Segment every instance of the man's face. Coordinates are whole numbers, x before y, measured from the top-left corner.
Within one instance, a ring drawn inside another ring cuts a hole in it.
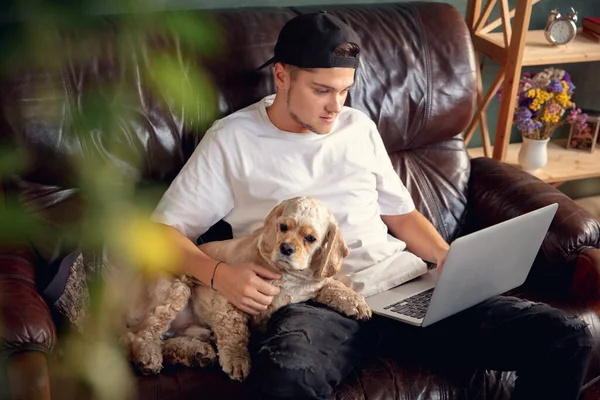
[[[336,118],[341,111],[346,99],[349,88],[353,85],[355,69],[351,68],[320,68],[308,71],[302,70],[296,70],[294,77],[290,76],[289,72],[286,68],[287,76],[285,84],[287,88],[286,98],[287,110],[290,120],[290,126],[297,132],[301,133],[312,132],[319,134],[326,134],[330,132]]]

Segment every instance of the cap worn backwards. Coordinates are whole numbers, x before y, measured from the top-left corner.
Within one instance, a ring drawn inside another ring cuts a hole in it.
[[[357,68],[359,61],[358,55],[351,57],[335,56],[334,51],[340,45],[346,43],[352,43],[360,47],[360,41],[355,31],[339,19],[326,12],[322,11],[316,13],[302,14],[288,21],[281,30],[274,51],[274,57],[257,69],[261,69],[274,62],[281,62],[303,68],[332,68],[336,67],[351,68]]]

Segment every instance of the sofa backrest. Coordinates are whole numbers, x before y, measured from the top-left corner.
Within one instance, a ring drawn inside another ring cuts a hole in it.
[[[185,120],[192,114],[203,114],[203,108],[217,107],[220,115],[226,115],[274,92],[272,69],[266,68],[256,73],[249,73],[271,57],[278,33],[284,23],[298,13],[313,10],[307,7],[227,10],[209,13],[219,27],[222,46],[218,55],[203,61],[217,89],[217,105],[199,104],[198,109],[189,110],[167,107],[154,97],[135,64],[144,62],[134,56],[119,60],[115,46],[102,48],[91,63],[83,64],[74,59],[58,73],[24,71],[4,81],[2,89],[3,120],[0,124],[0,139],[10,139],[29,154],[30,167],[18,177],[15,184],[21,196],[32,208],[49,212],[53,221],[66,217],[64,203],[77,197],[77,175],[70,160],[73,155],[87,156],[92,147],[95,155],[109,160],[144,183],[160,183],[166,186],[175,176],[197,144],[205,127],[190,129]],[[476,87],[475,59],[468,30],[459,12],[449,4],[431,2],[320,7],[345,21],[356,30],[362,41],[362,63],[357,76],[358,83],[350,92],[347,105],[360,109],[376,122],[395,168],[415,199],[418,207],[434,224],[446,239],[456,237],[465,213],[469,161],[462,135],[474,111]],[[108,152],[106,132],[77,124],[77,114],[81,109],[86,87],[102,94],[102,86],[109,85],[135,85],[139,97],[127,99],[125,105],[132,110],[130,118],[121,122],[111,139],[120,142],[120,152]],[[59,87],[59,96],[45,97],[35,90],[44,85]],[[141,166],[130,163],[125,155],[133,153],[142,161]]]

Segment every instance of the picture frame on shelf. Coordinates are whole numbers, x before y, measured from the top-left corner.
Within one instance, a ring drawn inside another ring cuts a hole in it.
[[[596,115],[587,117],[587,127],[582,130],[576,129],[576,125],[572,123],[567,143],[566,148],[589,152],[593,152],[596,146],[595,145],[598,140],[600,124],[600,117]]]

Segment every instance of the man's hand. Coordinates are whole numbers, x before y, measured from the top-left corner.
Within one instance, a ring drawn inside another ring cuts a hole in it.
[[[268,283],[263,279],[276,280],[281,279],[281,276],[255,263],[249,262],[232,265],[223,263],[219,265],[214,277],[214,288],[226,297],[228,301],[241,310],[251,315],[255,315],[264,310],[271,304],[273,297],[280,292],[279,288]]]
[[[436,268],[438,273],[442,273],[443,266],[447,257],[448,252],[449,248],[445,247],[440,249],[436,252]]]

